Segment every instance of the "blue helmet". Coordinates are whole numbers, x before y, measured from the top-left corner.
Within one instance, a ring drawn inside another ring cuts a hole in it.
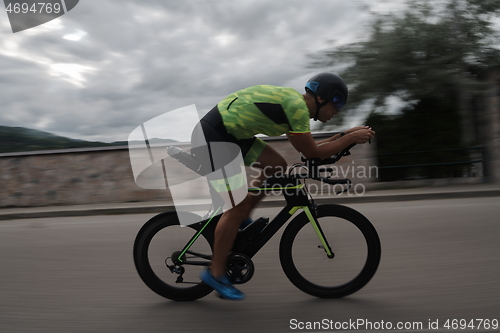
[[[306,92],[313,94],[315,96],[321,97],[325,101],[322,105],[316,99],[318,108],[314,120],[317,120],[319,109],[328,102],[331,101],[338,110],[339,111],[345,106],[348,96],[348,89],[346,84],[342,78],[336,74],[325,72],[326,73],[321,73],[314,76],[307,82],[305,88]]]

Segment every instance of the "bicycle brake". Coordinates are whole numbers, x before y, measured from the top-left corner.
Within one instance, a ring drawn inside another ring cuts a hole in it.
[[[318,206],[316,202],[314,201],[312,201],[311,204],[311,206],[314,216],[317,216],[317,210]]]

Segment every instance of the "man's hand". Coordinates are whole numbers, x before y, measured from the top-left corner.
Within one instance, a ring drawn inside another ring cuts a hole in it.
[[[351,129],[347,131],[346,132],[346,137],[350,136],[354,143],[361,144],[363,144],[371,140],[375,134],[375,133],[370,127],[366,126],[367,127],[357,127],[353,128],[356,130]]]
[[[350,129],[345,131],[344,133],[348,134],[359,130],[366,129],[372,129],[368,126],[357,126],[359,127],[354,127]]]

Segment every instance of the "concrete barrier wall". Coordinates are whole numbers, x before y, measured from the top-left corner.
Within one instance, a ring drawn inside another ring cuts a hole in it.
[[[170,198],[170,192],[166,190],[149,190],[140,188],[135,184],[129,158],[128,146],[127,147],[101,148],[6,154],[0,154],[0,186],[1,190],[0,199],[0,207],[13,207],[67,205],[162,200]],[[349,177],[356,183],[368,184],[376,181],[376,165],[373,159],[373,145],[357,145],[352,151],[353,155],[343,159],[335,168],[340,178]],[[300,156],[284,137],[279,138],[266,138],[267,142],[286,158],[289,164],[300,162]],[[189,149],[189,145],[180,145],[185,149]],[[252,176],[252,170],[248,169],[248,175]]]

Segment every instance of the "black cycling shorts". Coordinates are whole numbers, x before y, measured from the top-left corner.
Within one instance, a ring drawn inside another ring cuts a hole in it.
[[[240,149],[242,157],[245,159],[251,149],[256,146],[257,141],[264,142],[255,137],[239,140],[231,134],[227,132],[221,116],[217,106],[216,106],[204,116],[196,127],[192,134],[191,142],[193,147],[191,151],[193,155],[198,158],[203,165],[208,168],[208,161],[217,164],[211,166],[212,171],[222,167],[231,161],[235,158],[234,151],[225,155],[225,157],[217,159],[216,161],[208,155],[209,151],[204,143],[221,142],[228,142],[236,144]],[[260,148],[259,155],[263,148]],[[258,146],[263,146],[260,142]],[[256,157],[252,159],[255,161]]]

